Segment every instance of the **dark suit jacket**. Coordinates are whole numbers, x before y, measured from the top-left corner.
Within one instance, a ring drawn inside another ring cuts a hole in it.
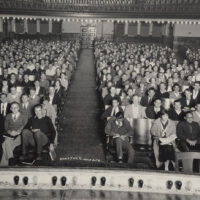
[[[57,105],[57,107],[61,107],[61,99],[58,95],[54,94],[53,101],[52,100],[52,105]]]
[[[112,104],[112,102],[113,98],[117,98],[120,104],[121,104],[121,100],[119,96],[117,95],[114,97],[113,97],[109,94],[108,94],[104,97],[103,102],[104,100],[104,106],[107,105],[111,106]]]
[[[55,95],[62,99],[64,97],[65,93],[64,88],[63,87],[59,87],[61,88],[57,91],[56,89],[55,94]]]
[[[157,114],[154,110],[154,106],[149,106],[148,108],[147,106],[145,113],[146,111],[146,114],[147,118],[152,119],[156,119],[160,117],[160,112],[157,112]]]
[[[26,82],[22,81],[21,84],[22,87],[24,87],[24,93],[29,94],[29,89],[35,85],[32,84],[34,83],[30,81]]]
[[[189,107],[190,108],[195,106],[195,102],[192,98],[190,101],[188,106],[186,100],[186,99],[184,96],[180,101],[183,108],[185,107]]]
[[[106,117],[111,117],[111,113],[112,113],[113,106],[111,106],[107,108],[104,112],[101,117],[102,120],[106,120],[108,118]],[[119,106],[119,111],[123,113],[123,109],[120,107]]]
[[[168,115],[169,113],[169,118],[174,121],[183,121],[184,119],[184,113],[182,110],[180,114],[177,114],[174,108],[174,107],[170,109],[169,110]]]
[[[149,102],[148,98],[149,99],[147,95],[146,95],[142,97],[140,103],[141,105],[145,107],[152,106],[154,101],[154,97],[151,101],[152,102]]]
[[[40,86],[40,87],[39,91],[38,96],[41,97],[46,95],[46,91],[44,87]]]
[[[11,113],[10,108],[10,104],[8,102],[6,110],[6,115],[10,113]],[[2,103],[0,103],[0,115],[3,115],[1,114],[2,110],[1,112],[1,107]],[[4,118],[5,118],[5,116],[1,116]]]
[[[193,121],[193,122],[189,124],[188,122],[184,121],[180,122],[179,122],[176,128],[177,133],[177,137],[183,140],[189,139],[192,140],[198,140],[199,143],[200,139],[200,127],[198,123]]]
[[[20,86],[20,84],[17,79],[14,83],[12,83],[9,81],[8,83],[9,89],[14,86],[15,87]]]
[[[199,90],[198,94],[194,100],[193,96],[192,94],[192,98],[195,104],[200,103],[200,92]]]
[[[169,92],[166,92],[162,94],[159,90],[156,92],[156,98],[161,98],[159,99],[165,98],[169,98]]]
[[[10,108],[10,104],[7,104],[6,113],[6,115],[5,116],[1,114],[1,104],[3,103],[0,103],[0,142],[1,144],[4,140],[3,139],[3,134],[5,131],[5,125],[4,127],[5,119],[7,114],[11,113]]]

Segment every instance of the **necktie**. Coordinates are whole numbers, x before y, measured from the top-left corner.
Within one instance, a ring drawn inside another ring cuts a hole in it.
[[[3,116],[4,114],[4,104],[2,104],[1,113]]]
[[[148,102],[150,105],[151,101],[151,97],[149,97],[149,100]]]
[[[6,116],[6,104],[3,104],[3,115]]]
[[[13,118],[14,120],[14,122],[17,118],[15,114]]]

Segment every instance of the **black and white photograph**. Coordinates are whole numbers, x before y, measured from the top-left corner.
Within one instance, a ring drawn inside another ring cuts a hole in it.
[[[200,0],[0,0],[0,200],[200,200]]]

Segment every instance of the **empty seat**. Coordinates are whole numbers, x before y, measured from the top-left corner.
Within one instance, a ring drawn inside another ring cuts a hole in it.
[[[184,172],[193,172],[193,166],[194,160],[200,160],[200,152],[176,152],[175,155],[175,161],[176,167],[176,171],[179,171],[180,167],[180,162],[178,161],[182,161],[183,169]]]

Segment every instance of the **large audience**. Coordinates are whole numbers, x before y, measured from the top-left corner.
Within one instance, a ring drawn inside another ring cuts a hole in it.
[[[45,146],[46,146],[52,153],[58,144],[57,138],[58,134],[58,122],[57,124],[58,114],[61,112],[73,72],[76,68],[76,64],[80,47],[79,41],[54,41],[32,40],[13,40],[0,43],[0,122],[2,154],[0,165],[3,166],[14,164],[16,164],[14,157],[14,151],[15,147],[21,147],[21,154],[17,160],[24,161],[29,159],[29,152],[34,152],[35,160],[42,161],[42,152]]]
[[[94,45],[94,51],[96,64],[98,89],[101,94],[105,109],[100,118],[105,122],[105,134],[111,138],[116,148],[118,163],[124,162],[123,150],[128,153],[128,164],[134,163],[135,155],[135,145],[146,146],[153,148],[156,168],[163,166],[168,172],[170,163],[175,167],[175,152],[183,152],[200,151],[200,50],[187,49],[184,60],[178,60],[176,54],[171,48],[152,44],[139,44],[119,43],[97,40]],[[14,152],[16,147],[21,147],[21,152],[17,160],[22,162],[29,159],[29,153],[34,151],[34,160],[42,160],[43,148],[47,147],[52,153],[58,144],[58,116],[62,109],[72,75],[76,67],[80,45],[78,41],[64,41],[22,40],[11,40],[0,44],[0,123],[2,152],[0,166],[16,164]],[[141,129],[148,129],[144,134]],[[143,125],[138,126],[139,122]]]
[[[187,49],[184,60],[178,61],[176,54],[171,48],[152,44],[141,44],[115,43],[107,41],[99,40],[95,42],[95,53],[98,88],[101,94],[105,110],[102,114],[101,118],[105,123],[105,133],[112,139],[116,146],[116,151],[119,163],[123,161],[123,150],[128,151],[128,163],[134,162],[134,147],[137,143],[152,147],[155,159],[155,164],[158,169],[162,166],[168,172],[170,163],[175,168],[175,152],[181,152],[200,151],[200,68],[200,50]],[[148,134],[144,135],[135,129],[136,122],[144,121],[142,129],[150,122]],[[132,137],[134,145],[129,145]],[[143,138],[143,142],[139,141],[142,137],[146,137],[151,139]]]

